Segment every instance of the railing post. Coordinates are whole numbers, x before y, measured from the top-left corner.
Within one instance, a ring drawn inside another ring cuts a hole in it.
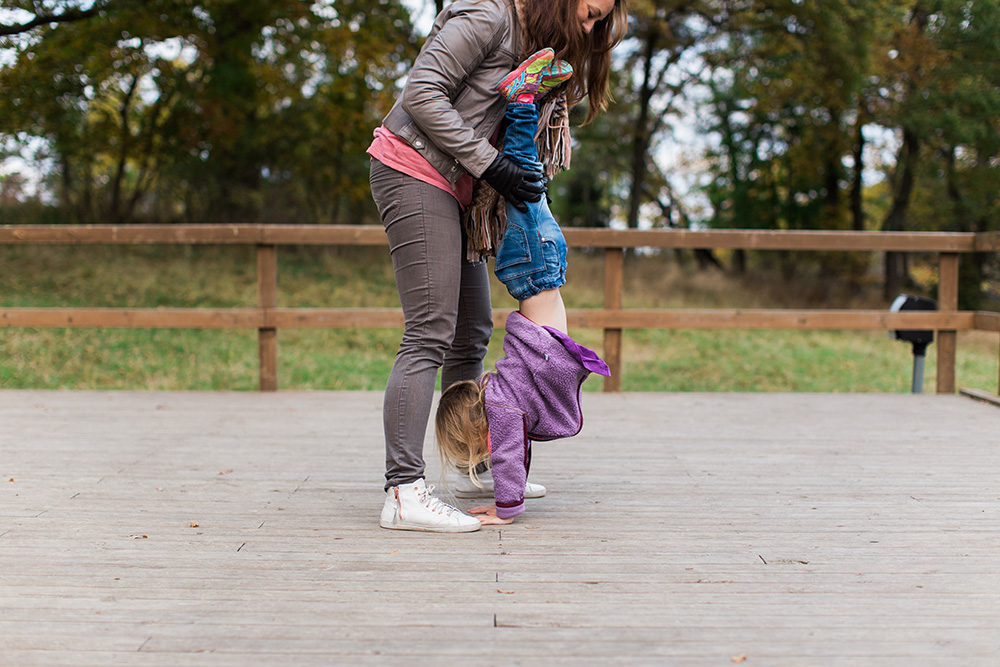
[[[604,309],[609,310],[620,310],[622,306],[624,252],[622,248],[604,248]],[[620,392],[622,387],[622,328],[604,328],[604,359],[608,365],[611,373],[604,381],[604,392]]]
[[[937,393],[951,394],[955,392],[956,384],[957,331],[953,330],[942,330],[938,332],[937,355]],[[938,310],[943,311],[958,311],[959,263],[959,254],[944,252],[939,254]]]
[[[277,306],[277,247],[273,245],[258,244],[257,249],[257,267],[258,307],[264,312]],[[259,361],[259,391],[276,391],[278,387],[277,370],[277,329],[272,327],[260,327],[258,331]]]

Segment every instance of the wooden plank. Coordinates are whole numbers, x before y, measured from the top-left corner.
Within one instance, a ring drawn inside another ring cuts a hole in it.
[[[259,225],[166,225],[162,224],[112,225],[40,225],[18,226],[0,225],[0,244],[104,244],[119,245],[142,244],[254,244],[259,242],[261,233]]]
[[[991,394],[981,390],[970,388],[961,388],[959,391],[960,394],[995,405],[1000,407],[1000,396]]]
[[[382,225],[266,225],[261,227],[261,241],[282,245],[353,245],[383,246],[387,245],[387,238]]]
[[[266,315],[267,311],[277,306],[277,247],[272,244],[257,244],[257,272],[258,306]],[[272,326],[258,328],[259,391],[274,391],[278,390],[277,329]]]
[[[625,329],[661,328],[676,329],[738,329],[861,330],[940,329],[968,330],[974,328],[974,315],[970,312],[919,312],[913,311],[894,313],[887,311],[853,310],[737,309],[699,310],[684,309],[666,310],[628,309],[619,311],[591,309],[577,309],[568,311],[570,326],[585,328],[602,328],[615,325]]]
[[[138,328],[194,328],[217,329],[240,328],[260,328],[265,322],[264,312],[255,308],[73,308],[54,307],[50,308],[0,308],[0,327]]]
[[[624,250],[615,248],[604,248],[604,307],[608,312],[619,312],[623,304],[624,264]],[[623,366],[622,357],[622,346],[623,338],[621,325],[604,326],[603,357],[609,368],[610,375],[604,379],[603,388],[604,392],[616,392],[621,391]]]
[[[904,232],[840,232],[773,230],[705,230],[697,231],[672,229],[632,230],[565,228],[564,233],[569,245],[577,247],[603,247],[704,248],[768,250],[865,251],[970,252],[975,249],[976,236],[970,233]]]
[[[1000,232],[983,232],[976,234],[974,248],[976,252],[1000,252]]]
[[[403,328],[403,312],[398,308],[275,308],[268,312],[266,322],[277,328],[336,328],[381,327]],[[498,317],[494,312],[494,321]]]
[[[937,392],[950,394],[956,391],[957,333],[954,329],[944,329],[937,332]],[[959,256],[955,253],[940,253],[939,260],[938,311],[942,312],[957,311],[958,307],[959,272]]]
[[[988,445],[1000,430],[1000,410],[958,396],[745,394],[584,394],[585,427],[571,442],[534,443],[532,477],[550,488],[514,524],[465,535],[403,533],[377,528],[384,461],[380,392],[289,392],[267,393],[0,391],[0,563],[0,652],[10,664],[153,665],[379,664],[415,655],[443,666],[509,661],[551,664],[728,664],[743,653],[752,664],[992,664],[1000,636],[1000,503],[994,487],[1000,461]],[[429,481],[440,476],[428,441]]]
[[[620,330],[655,328],[680,329],[743,329],[860,330],[928,329],[974,330],[978,321],[993,326],[993,321],[971,312],[910,311],[897,313],[859,310],[727,309],[708,310],[590,309],[569,309],[568,318],[570,327]],[[119,309],[113,308],[0,308],[0,327],[251,328],[315,328],[402,327],[402,312],[396,308],[276,308],[264,310],[244,308],[222,309],[196,308]],[[512,309],[495,309],[493,315],[494,325],[501,329]]]
[[[20,226],[0,225],[0,244],[103,244],[118,245],[141,244],[197,244],[246,245],[262,243],[276,245],[387,245],[385,234],[380,226],[342,225],[277,225],[233,224],[153,225],[40,225]]]
[[[771,230],[626,230],[567,228],[563,230],[569,245],[579,247],[732,248],[767,250],[962,252],[994,249],[995,242],[991,236],[968,233],[921,232],[843,232]],[[379,225],[301,225],[204,224],[200,225],[38,225],[22,226],[0,225],[0,244],[133,244],[138,243],[191,244],[358,245],[383,245],[387,243],[384,232]]]
[[[988,312],[976,312],[974,318],[974,327],[978,330],[995,331],[1000,332],[1000,313]]]

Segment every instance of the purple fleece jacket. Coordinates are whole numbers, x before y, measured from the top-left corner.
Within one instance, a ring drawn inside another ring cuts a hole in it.
[[[509,519],[524,512],[524,492],[531,458],[530,441],[549,440],[576,435],[582,427],[583,418],[580,403],[583,380],[592,372],[609,375],[608,367],[595,353],[557,329],[538,326],[515,310],[506,320],[503,357],[496,364],[496,371],[488,376],[484,396],[490,436],[490,456],[497,516]]]

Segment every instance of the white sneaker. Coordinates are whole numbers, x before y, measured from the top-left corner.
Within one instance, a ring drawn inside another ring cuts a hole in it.
[[[492,498],[494,494],[494,484],[491,471],[488,470],[478,476],[482,488],[475,486],[468,475],[461,475],[454,487],[454,495],[458,498],[468,499],[473,498]],[[524,498],[537,498],[545,496],[547,491],[543,485],[533,483],[529,481],[526,484]]]
[[[478,518],[464,514],[456,508],[433,496],[433,486],[426,486],[423,478],[414,482],[389,488],[381,514],[380,524],[383,528],[435,532],[472,532],[480,529],[481,523]]]

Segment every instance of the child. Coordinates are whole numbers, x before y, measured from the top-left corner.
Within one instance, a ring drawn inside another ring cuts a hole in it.
[[[444,465],[467,470],[472,481],[478,483],[475,468],[482,462],[490,463],[495,506],[472,508],[483,524],[507,524],[524,511],[524,496],[531,456],[531,440],[548,440],[575,435],[583,427],[580,403],[582,383],[591,372],[608,375],[608,366],[591,350],[575,342],[567,334],[566,312],[559,289],[565,282],[567,244],[544,199],[523,208],[508,205],[506,230],[497,250],[495,273],[519,304],[519,310],[507,317],[504,356],[496,363],[496,371],[475,381],[459,382],[443,391],[436,417],[436,434]],[[549,48],[535,54],[496,86],[509,100],[503,151],[525,168],[540,171],[534,137],[539,119],[535,100],[571,77],[572,71],[567,62],[552,62],[553,52]]]

